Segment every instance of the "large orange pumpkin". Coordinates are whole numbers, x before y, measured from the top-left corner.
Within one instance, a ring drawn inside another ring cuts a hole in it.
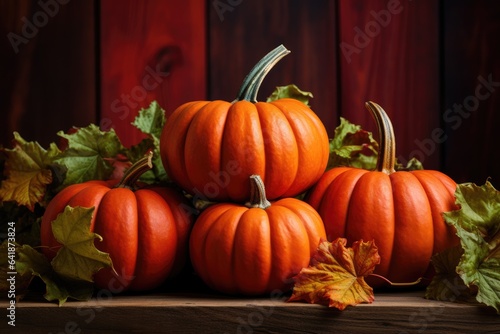
[[[53,258],[61,246],[53,236],[51,222],[68,206],[95,207],[90,229],[104,238],[102,242],[97,241],[95,245],[99,250],[109,253],[118,276],[110,269],[102,269],[95,274],[96,287],[117,292],[128,290],[149,290],[158,286],[169,277],[179,272],[187,259],[188,238],[194,219],[190,213],[189,204],[183,196],[175,189],[155,186],[136,189],[135,184],[140,174],[151,167],[151,155],[132,166],[121,180],[103,181],[91,181],[69,186],[61,191],[50,201],[42,218],[41,229],[41,240],[42,250],[49,259]]]
[[[376,171],[344,167],[334,168],[326,172],[308,194],[306,201],[317,209],[324,222],[328,240],[333,240],[338,237],[346,237],[350,243],[359,240],[374,240],[379,249],[381,263],[376,267],[375,274],[381,275],[395,283],[407,283],[416,281],[426,273],[432,255],[458,243],[454,230],[444,222],[441,213],[455,209],[454,194],[456,183],[443,173],[431,170],[403,171],[395,171],[395,140],[392,125],[385,111],[379,105],[368,101],[366,105],[376,120],[380,137],[380,149]],[[382,285],[382,281],[374,281],[373,285],[378,286]]]
[[[309,264],[311,254],[316,250],[321,238],[326,238],[323,222],[316,211],[309,204],[294,198],[281,199],[271,204],[267,201],[261,179],[257,176],[251,176],[251,200],[246,206],[230,203],[219,203],[205,209],[195,223],[190,239],[190,254],[193,267],[205,283],[213,289],[230,294],[260,295],[278,290],[284,292],[291,288],[291,277]]]
[[[201,101],[189,102],[177,108],[168,119],[161,135],[160,146],[162,160],[169,177],[186,191],[201,198],[221,201],[230,200],[241,202],[248,200],[249,189],[248,176],[255,174],[260,175],[267,189],[268,199],[293,196],[303,192],[315,183],[326,169],[329,151],[328,135],[323,124],[314,112],[306,105],[298,100],[286,98],[267,103],[256,101],[258,89],[267,72],[284,56],[290,52],[281,45],[263,58],[246,77],[236,100],[232,102],[220,101]]]

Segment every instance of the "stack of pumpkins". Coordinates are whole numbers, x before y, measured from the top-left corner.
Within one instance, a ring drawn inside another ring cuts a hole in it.
[[[329,140],[324,125],[310,108],[298,100],[286,98],[264,103],[256,101],[258,89],[269,70],[290,51],[281,45],[263,58],[246,77],[235,101],[203,101],[189,102],[177,108],[167,121],[160,142],[161,157],[168,175],[182,190],[197,199],[218,202],[204,209],[196,218],[182,193],[172,189],[137,185],[137,178],[151,165],[151,158],[141,160],[129,170],[121,181],[93,181],[64,188],[50,203],[42,221],[41,236],[44,252],[51,259],[58,245],[52,234],[50,224],[66,205],[96,207],[91,229],[102,236],[104,241],[95,245],[101,250],[110,253],[116,272],[109,269],[98,271],[95,279],[97,287],[109,289],[111,282],[121,282],[124,290],[146,290],[154,288],[179,271],[189,254],[193,268],[207,285],[218,291],[230,294],[261,295],[278,291],[285,292],[292,287],[292,277],[308,264],[321,239],[345,237],[351,242],[358,240],[375,240],[381,256],[381,263],[374,272],[395,282],[412,282],[426,273],[431,255],[456,243],[454,231],[444,223],[440,213],[454,208],[455,183],[445,175],[436,171],[394,172],[395,147],[392,127],[386,113],[375,103],[366,103],[379,127],[381,149],[376,172],[340,166],[325,172],[329,156]],[[305,201],[293,197],[308,191]]]

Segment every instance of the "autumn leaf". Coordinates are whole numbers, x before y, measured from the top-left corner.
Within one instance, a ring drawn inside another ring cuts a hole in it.
[[[53,142],[47,151],[41,147],[38,142],[27,142],[16,132],[14,132],[14,145],[13,149],[3,149],[7,157],[4,168],[4,174],[7,178],[2,181],[0,189],[0,202],[13,201],[19,205],[25,206],[33,211],[36,203],[42,203],[47,190],[47,186],[52,183],[53,177],[50,166],[61,152]]]
[[[457,301],[466,301],[475,296],[473,292],[469,287],[467,287],[456,271],[456,268],[463,254],[463,250],[461,246],[455,246],[434,255],[431,259],[432,264],[435,270],[435,274],[430,284],[426,289],[425,298],[434,300],[454,302]]]
[[[53,233],[58,242],[63,245],[50,263],[45,256],[30,246],[26,244],[16,249],[17,256],[16,269],[22,277],[37,276],[46,284],[46,292],[44,296],[48,301],[58,301],[59,305],[63,304],[70,298],[81,300],[87,300],[91,298],[94,289],[93,274],[102,268],[113,266],[108,254],[97,250],[94,245],[94,239],[101,239],[97,234],[90,232],[90,224],[94,208],[71,207],[67,206],[64,211],[52,223]]]
[[[309,92],[301,91],[295,84],[291,84],[286,86],[278,86],[267,99],[266,102],[271,102],[279,99],[286,98],[290,98],[295,99],[300,101],[309,107],[309,99],[313,98],[313,94]]]
[[[37,276],[46,284],[46,291],[44,298],[49,301],[53,301],[57,300],[60,306],[66,302],[69,297],[78,300],[89,300],[92,296],[94,287],[93,283],[80,280],[74,280],[62,277],[56,273],[45,256],[28,245],[23,245],[17,249],[18,259],[16,262],[16,270],[22,277],[26,277],[26,275]]]
[[[358,125],[353,124],[341,117],[341,122],[334,132],[334,136],[330,141],[330,156],[327,169],[329,169],[334,167],[343,166],[362,168],[370,170],[376,167],[378,152],[378,144],[372,135],[372,133],[364,130]]]
[[[493,307],[500,313],[500,193],[488,180],[483,186],[478,186],[472,183],[459,184],[455,192],[456,202],[460,209],[449,212],[443,214],[445,220],[455,227],[463,249],[463,254],[455,270],[469,288],[475,287],[478,291],[476,299],[480,302]]]
[[[113,172],[113,161],[119,154],[125,150],[113,129],[107,132],[101,131],[95,124],[91,124],[84,128],[79,128],[75,133],[67,134],[61,131],[56,134],[68,141],[68,147],[58,158],[56,162],[67,168],[67,173],[63,184],[64,186],[72,184],[80,183],[91,180],[103,180],[108,178]]]
[[[145,134],[148,134],[156,138],[159,138],[166,120],[165,117],[165,112],[160,106],[157,101],[152,101],[148,108],[143,108],[139,111],[138,115],[134,120],[132,124]]]
[[[18,273],[13,275],[12,273],[16,271],[16,263],[18,260],[18,251],[19,246],[17,243],[9,242],[7,238],[0,245],[0,292],[2,296],[7,296],[11,289],[11,283],[15,283],[15,297],[18,302],[27,292],[32,278],[32,274],[22,274]]]
[[[294,277],[294,284],[293,293],[288,301],[296,301],[301,300],[311,303],[326,305],[342,310],[348,306],[352,306],[362,303],[370,303],[374,301],[373,289],[365,282],[364,278],[372,273],[376,265],[380,263],[380,258],[378,250],[373,241],[369,242],[358,241],[353,243],[352,248],[346,248],[347,239],[339,238],[331,243],[322,239],[317,250],[313,255],[309,267],[301,270],[299,274]]]
[[[163,128],[166,121],[165,112],[156,101],[152,101],[148,108],[141,109],[132,124],[142,132],[147,135],[147,138],[143,139],[139,144],[132,147],[128,152],[130,160],[134,162],[143,157],[149,150],[153,150],[153,168],[141,176],[142,181],[150,183],[157,183],[167,181],[168,178],[161,159],[160,148],[160,139]]]
[[[424,168],[422,162],[421,162],[417,159],[414,157],[408,161],[406,165],[403,164],[397,161],[396,160],[395,170],[398,171],[406,171],[423,170]]]
[[[56,219],[52,222],[52,231],[56,239],[62,246],[51,262],[53,269],[60,275],[72,279],[88,281],[93,283],[93,276],[98,270],[108,267],[112,267],[112,262],[108,253],[102,252],[97,249],[94,244],[94,239],[103,240],[98,234],[90,232],[90,226],[94,208],[73,207],[67,206],[63,213],[59,214]]]

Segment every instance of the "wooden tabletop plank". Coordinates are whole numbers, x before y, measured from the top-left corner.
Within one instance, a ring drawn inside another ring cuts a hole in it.
[[[399,293],[378,293],[373,304],[363,304],[341,311],[323,306],[297,302],[291,303],[285,302],[286,296],[277,295],[272,298],[238,298],[209,294],[198,295],[173,293],[159,293],[147,295],[122,295],[110,297],[105,295],[87,302],[70,301],[61,306],[41,300],[27,300],[19,302],[16,306],[16,332],[45,333],[219,333],[320,333],[339,331],[350,333],[378,333],[383,331],[389,333],[500,333],[500,317],[493,309],[481,305],[438,302],[424,299],[422,291]],[[7,307],[6,300],[0,302],[2,308]],[[6,327],[5,320],[0,327]]]

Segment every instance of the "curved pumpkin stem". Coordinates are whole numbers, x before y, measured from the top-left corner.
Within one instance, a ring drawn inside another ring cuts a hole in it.
[[[271,206],[271,203],[267,200],[265,192],[265,187],[263,181],[259,175],[250,175],[250,201],[245,204],[248,208],[258,208],[265,209]]]
[[[280,59],[291,52],[282,45],[280,45],[265,56],[254,66],[250,72],[245,78],[235,101],[239,101],[246,100],[256,104],[257,101],[257,94],[261,84],[268,73]]]
[[[116,188],[120,187],[134,189],[135,184],[142,174],[149,170],[153,167],[152,161],[153,153],[154,152],[150,151],[144,157],[140,159],[131,166],[125,173],[119,183],[115,186]]]
[[[388,174],[395,172],[394,166],[395,166],[396,141],[391,121],[385,111],[376,103],[369,101],[364,104],[375,120],[377,125],[379,136],[379,152],[377,162],[376,170]]]

